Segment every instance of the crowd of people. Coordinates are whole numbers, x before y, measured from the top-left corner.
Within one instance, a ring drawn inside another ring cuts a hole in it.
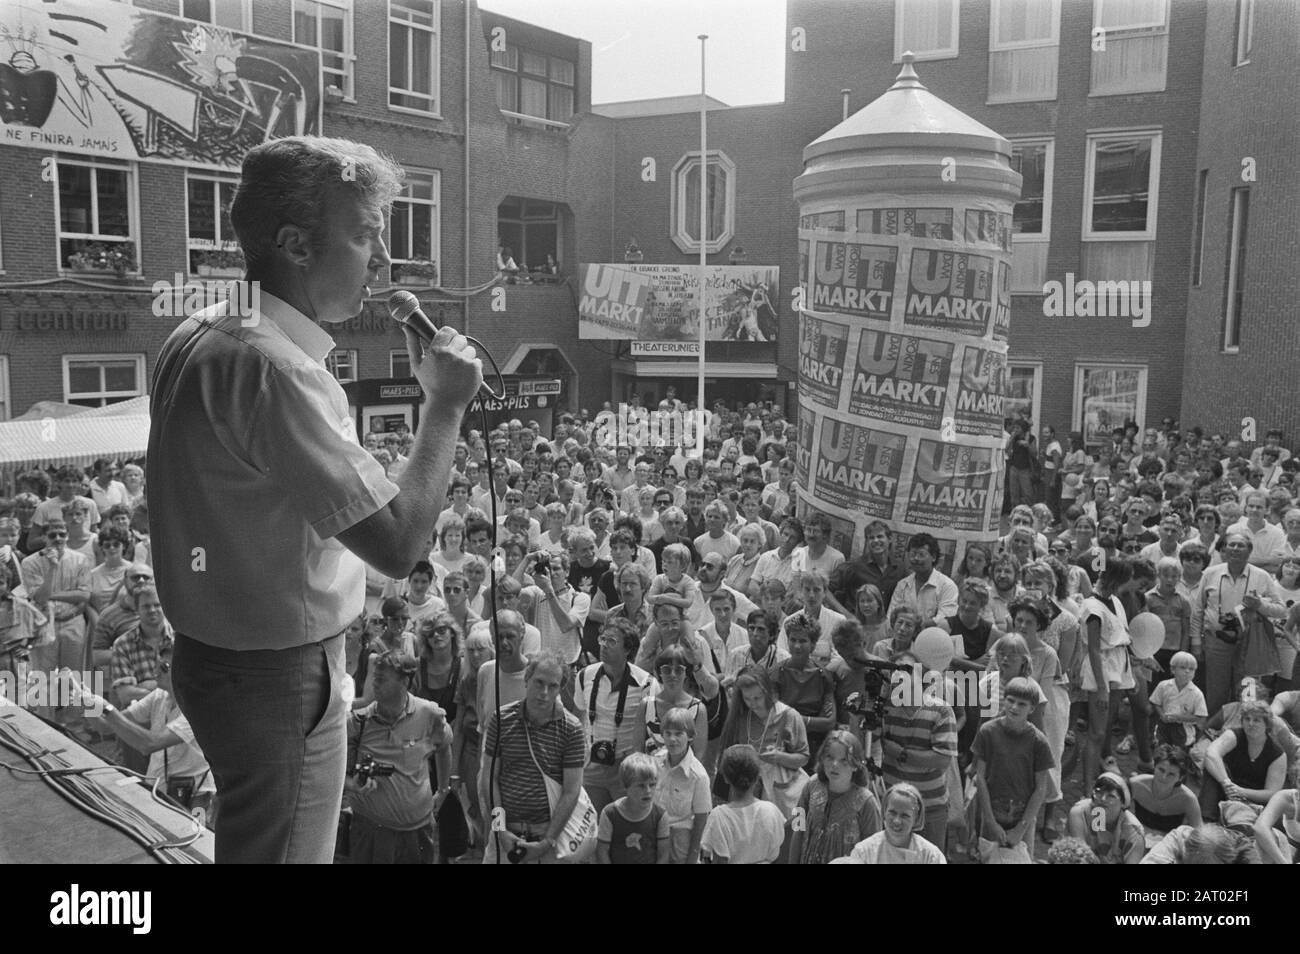
[[[1293,862],[1300,853],[1300,698],[1293,665],[1300,642],[1300,465],[1273,431],[1255,448],[1192,428],[1119,429],[1099,447],[1008,421],[1006,535],[968,547],[947,567],[937,540],[874,521],[840,551],[829,519],[799,499],[794,425],[769,405],[714,408],[702,461],[692,447],[652,446],[585,413],[562,415],[551,436],[518,419],[458,443],[446,503],[426,552],[403,579],[368,570],[366,606],[346,631],[346,666],[353,690],[339,856],[355,863],[451,861],[482,856],[486,863],[1031,863]],[[171,631],[153,585],[142,468],[102,460],[89,476],[74,467],[20,474],[18,496],[0,504],[0,666],[104,671],[109,692],[93,729],[118,737],[122,761],[190,807],[219,811],[211,775],[168,688]],[[979,698],[920,693],[900,706],[889,687],[937,666],[939,686],[973,675]],[[391,478],[399,476],[414,438],[403,427],[361,438]],[[1134,647],[1137,616],[1155,615],[1165,636],[1153,654]]]

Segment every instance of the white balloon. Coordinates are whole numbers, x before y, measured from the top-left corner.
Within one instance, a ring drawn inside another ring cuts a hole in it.
[[[1165,638],[1165,627],[1163,622],[1155,613],[1143,612],[1136,615],[1129,623],[1129,630],[1133,655],[1140,659],[1150,659],[1163,645]]]
[[[929,627],[918,634],[911,647],[911,653],[927,668],[933,670],[946,670],[951,662],[954,654],[954,645],[951,635],[938,627]]]

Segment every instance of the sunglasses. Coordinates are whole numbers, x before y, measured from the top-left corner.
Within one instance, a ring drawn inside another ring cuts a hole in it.
[[[680,676],[684,675],[686,671],[686,667],[682,665],[666,665],[659,667],[659,673],[663,676]]]
[[[47,531],[45,535],[48,539],[59,539],[66,538],[69,534],[65,531]]]

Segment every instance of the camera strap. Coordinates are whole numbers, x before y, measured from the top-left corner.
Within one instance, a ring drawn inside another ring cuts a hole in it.
[[[624,713],[631,677],[630,668],[625,668],[623,680],[619,692],[614,719],[616,732],[621,725],[624,717]],[[589,723],[592,727],[593,736],[596,716],[596,707],[600,681],[605,672],[603,664],[598,667],[592,685],[589,702]]]

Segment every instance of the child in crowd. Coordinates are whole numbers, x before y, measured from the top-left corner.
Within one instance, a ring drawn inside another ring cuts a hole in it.
[[[683,544],[673,543],[664,548],[662,556],[663,572],[655,576],[644,602],[653,608],[660,603],[667,603],[678,607],[685,614],[694,604],[698,591],[698,586],[695,580],[689,576],[685,575],[691,564],[690,552]]]
[[[1009,680],[1002,692],[1002,715],[980,726],[973,743],[980,825],[979,854],[987,862],[999,855],[999,849],[1013,850],[1021,863],[1032,863],[1036,820],[1048,792],[1048,773],[1054,762],[1046,736],[1028,720],[1042,692],[1031,678],[1019,676]]]
[[[789,658],[789,653],[776,645],[776,639],[779,616],[760,610],[754,610],[746,617],[748,642],[729,651],[725,666],[724,685],[730,685],[743,668],[749,665],[759,665],[771,673],[779,663]]]
[[[844,729],[836,729],[829,733],[818,752],[816,776],[804,787],[794,817],[803,821],[792,825],[790,864],[827,864],[837,858],[848,856],[858,842],[882,829],[880,804],[868,786],[868,776],[862,746],[856,735]]]
[[[721,758],[720,771],[729,786],[730,800],[712,811],[705,826],[702,847],[712,864],[769,864],[777,861],[784,838],[784,818],[775,804],[757,798],[754,791],[760,779],[760,761],[752,745],[738,744],[727,748]]]
[[[773,578],[765,581],[760,588],[759,597],[759,607],[765,611],[773,613],[780,619],[786,615],[785,605],[787,600],[788,590],[786,585],[783,581]]]
[[[1153,712],[1157,720],[1157,735],[1160,742],[1164,742],[1190,750],[1206,727],[1208,711],[1204,693],[1192,682],[1198,666],[1197,658],[1189,652],[1179,651],[1172,656],[1169,662],[1174,677],[1158,683],[1150,698]]]
[[[723,650],[718,653],[720,660],[725,659],[735,648],[748,646],[748,633],[746,628],[736,623],[734,619],[736,604],[734,593],[721,587],[710,596],[709,607],[714,621],[700,632],[715,650],[720,644]]]
[[[917,833],[924,829],[925,817],[924,803],[919,791],[909,783],[901,782],[892,786],[886,794],[884,813],[884,828],[855,846],[850,855],[850,862],[856,864],[947,864],[946,859],[941,850]]]
[[[1158,616],[1165,626],[1165,639],[1163,645],[1155,654],[1154,661],[1157,667],[1155,678],[1167,678],[1170,672],[1171,660],[1176,653],[1190,649],[1191,625],[1191,606],[1187,599],[1176,591],[1184,570],[1179,560],[1172,557],[1161,557],[1157,565],[1157,586],[1145,593],[1146,610]]]
[[[663,747],[657,750],[654,756],[658,770],[654,799],[655,805],[662,810],[670,833],[670,864],[696,864],[699,859],[701,840],[712,804],[709,775],[694,753],[692,743],[696,734],[696,714],[686,709],[673,707],[664,716],[661,723]]]
[[[630,753],[621,764],[618,775],[627,794],[604,807],[598,823],[596,858],[598,864],[669,864],[669,824],[665,811],[654,802],[660,767],[652,756],[641,753]]]

